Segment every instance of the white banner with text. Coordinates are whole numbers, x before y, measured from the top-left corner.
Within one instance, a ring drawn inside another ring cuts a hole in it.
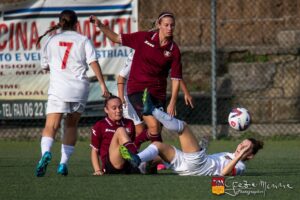
[[[94,15],[101,19],[104,23],[118,33],[127,33],[136,32],[138,27],[137,22],[137,0],[64,0],[60,1],[42,0],[38,0],[19,4],[10,4],[0,5],[0,106],[0,119],[27,118],[44,117],[45,104],[49,82],[49,73],[41,69],[40,64],[41,52],[41,47],[46,38],[42,40],[41,45],[36,45],[39,36],[43,34],[49,27],[59,22],[58,21],[59,14],[62,10],[69,9],[73,10],[77,13],[79,21],[77,31],[91,39],[96,49],[100,64],[104,75],[117,75],[130,51],[129,48],[113,43],[96,27],[89,22],[89,16]],[[90,91],[99,93],[100,97],[100,89]],[[93,76],[92,70],[89,70],[88,75]],[[24,113],[30,113],[25,115]],[[95,96],[95,94],[90,95]]]

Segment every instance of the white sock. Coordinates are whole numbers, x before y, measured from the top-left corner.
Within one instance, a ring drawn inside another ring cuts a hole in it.
[[[142,162],[146,162],[152,160],[157,156],[159,152],[157,147],[153,144],[151,144],[141,152],[137,154],[140,158]]]
[[[49,153],[51,150],[52,144],[53,146],[54,139],[50,137],[44,137],[46,136],[42,137],[41,142],[41,147],[42,157],[45,153],[46,152],[48,151]]]
[[[164,127],[170,131],[173,131],[177,133],[181,133],[183,131],[185,124],[185,122],[173,117],[172,117],[168,114],[159,109],[155,108],[152,113],[152,114],[158,121],[162,123]]]
[[[75,146],[74,148],[74,146],[66,145],[62,144],[61,147],[61,159],[60,164],[67,164],[68,161],[70,157],[74,151]]]

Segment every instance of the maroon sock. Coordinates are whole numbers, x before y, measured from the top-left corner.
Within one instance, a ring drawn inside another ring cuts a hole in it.
[[[130,141],[123,144],[123,146],[124,146],[132,153],[137,154],[138,150],[137,152],[137,148],[133,142]]]
[[[152,142],[157,141],[162,142],[162,139],[161,134],[154,134],[156,135],[148,133],[149,140]]]
[[[144,129],[135,139],[134,144],[136,145],[137,149],[139,149],[142,143],[150,140],[149,139],[147,132],[147,129]]]

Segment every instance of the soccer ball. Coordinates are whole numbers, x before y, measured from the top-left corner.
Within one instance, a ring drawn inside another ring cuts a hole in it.
[[[247,109],[243,108],[235,108],[233,109],[232,109],[228,117],[228,122],[230,126],[234,129],[239,131],[243,131],[247,129],[249,126],[251,122],[251,118],[249,113]]]

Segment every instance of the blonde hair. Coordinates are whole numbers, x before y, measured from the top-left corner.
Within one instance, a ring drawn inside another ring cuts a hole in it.
[[[165,12],[161,12],[158,17],[152,24],[152,29],[151,27],[150,31],[158,31],[158,24],[160,24],[161,20],[165,17],[171,17],[174,21],[175,19],[175,17],[173,13],[168,11],[163,11]]]

